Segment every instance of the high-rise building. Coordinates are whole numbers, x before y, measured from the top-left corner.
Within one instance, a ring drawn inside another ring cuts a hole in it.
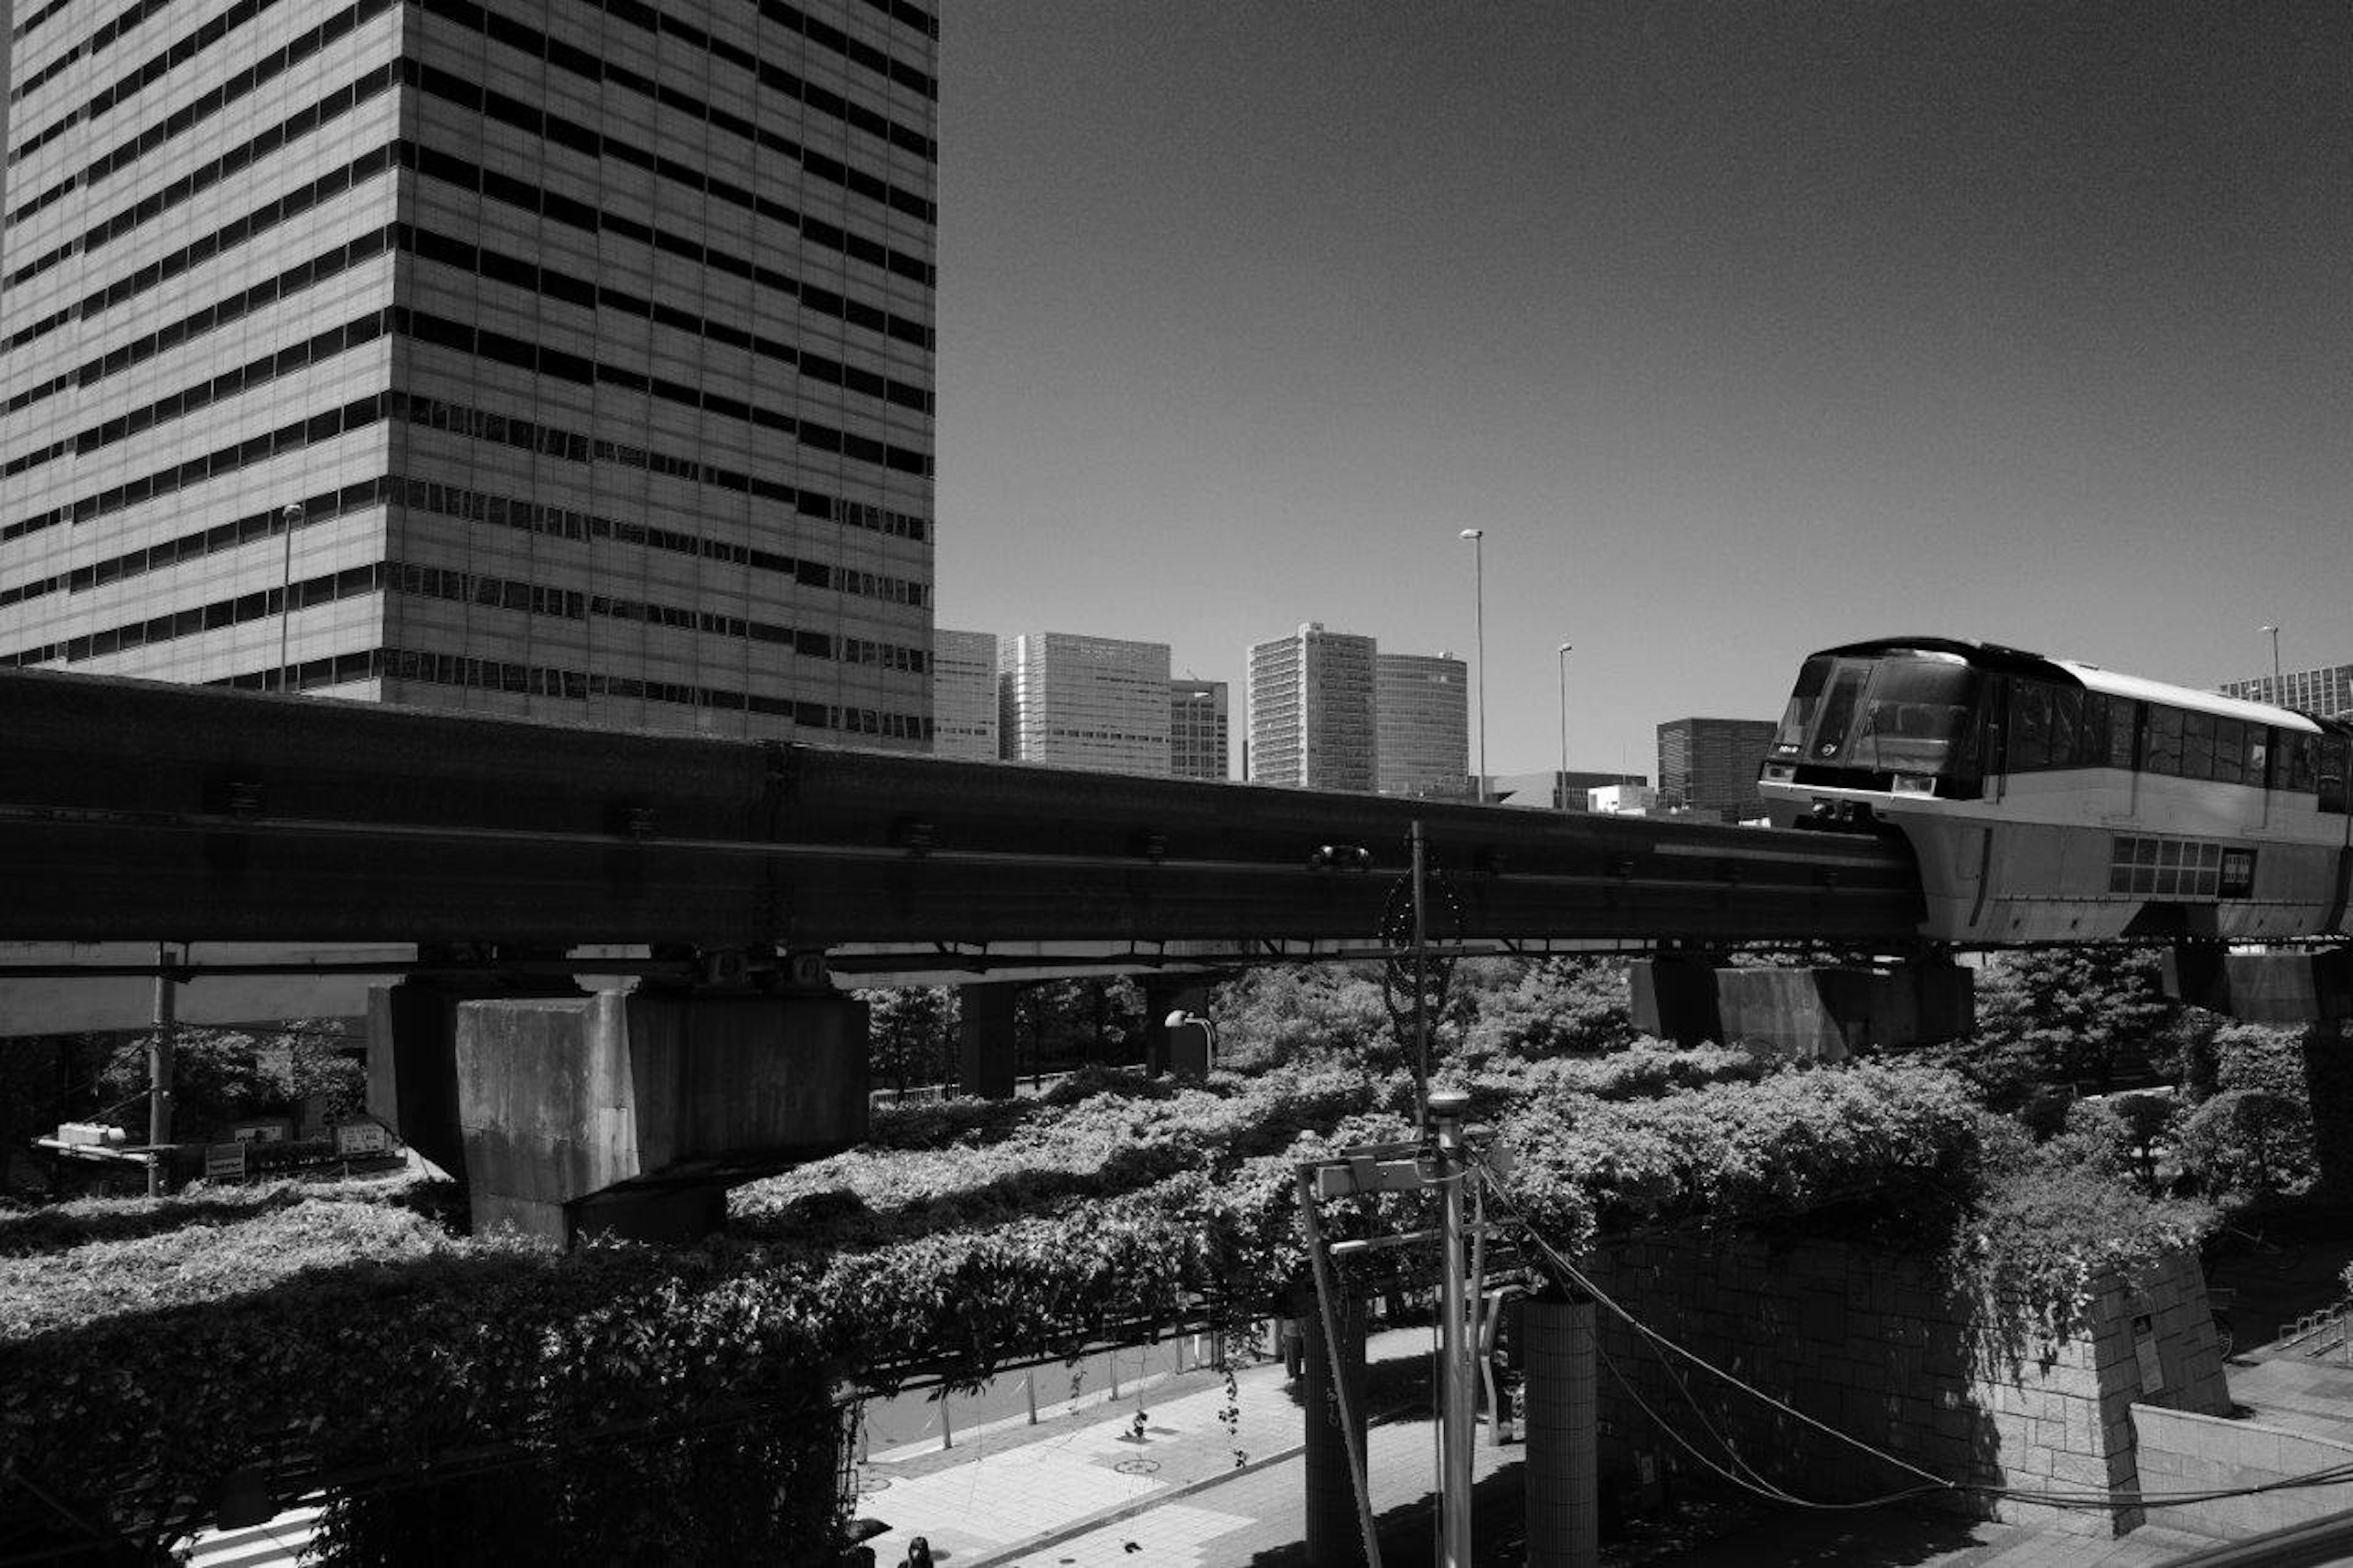
[[[1164,776],[1170,773],[1170,650],[1168,645],[1051,632],[1019,635],[999,640],[1001,753],[1008,760],[1116,773]]]
[[[1472,794],[1470,772],[1467,665],[1450,654],[1424,655],[1376,653],[1377,787],[1382,795],[1470,799]]]
[[[660,6],[554,6],[530,0],[310,0],[274,9],[24,0],[16,6],[6,205],[0,237],[0,662],[319,692],[621,724],[926,745],[930,721],[936,20],[924,0],[668,0]]]
[[[1688,718],[1662,723],[1658,728],[1659,803],[1662,807],[1713,816],[1726,822],[1754,821],[1765,816],[1762,798],[1757,787],[1759,769],[1778,727],[1773,721]]]
[[[1328,631],[1319,623],[1305,623],[1293,635],[1252,646],[1249,652],[1248,776],[1252,783],[1369,793],[1377,788],[1377,647],[1372,637]]]
[[[2218,689],[2221,695],[2299,710],[2320,717],[2353,718],[2353,663],[2223,683]]]
[[[996,762],[1001,757],[998,640],[993,634],[934,628],[932,654],[933,689],[933,750],[937,755]]]
[[[1185,678],[1170,681],[1170,772],[1175,777],[1219,780],[1229,778],[1229,683]]]

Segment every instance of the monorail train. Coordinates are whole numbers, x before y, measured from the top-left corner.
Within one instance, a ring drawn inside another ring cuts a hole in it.
[[[1805,660],[1759,779],[1775,826],[1902,835],[1915,850],[1926,899],[1926,938],[1970,945],[2117,939],[2287,940],[2346,931],[2353,842],[2347,786],[2353,724],[2110,672],[2094,666],[1969,641],[1918,637],[1869,641],[1827,649]]]

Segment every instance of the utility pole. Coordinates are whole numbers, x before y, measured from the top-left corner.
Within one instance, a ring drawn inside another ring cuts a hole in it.
[[[176,984],[170,969],[166,946],[159,942],[153,1009],[154,1029],[149,1043],[150,1094],[148,1194],[153,1197],[164,1195],[168,1159],[166,1150],[173,1137],[173,1090],[174,1053]]]
[[[1444,1090],[1429,1096],[1429,1116],[1439,1155],[1438,1180],[1443,1187],[1440,1369],[1441,1568],[1470,1568],[1472,1545],[1474,1370],[1472,1358],[1475,1341],[1465,1270],[1464,1185],[1471,1177],[1462,1132],[1469,1097],[1459,1090]]]

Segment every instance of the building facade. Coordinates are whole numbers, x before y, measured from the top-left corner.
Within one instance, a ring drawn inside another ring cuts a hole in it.
[[[1727,822],[1756,821],[1765,816],[1763,800],[1757,787],[1759,769],[1778,727],[1773,721],[1687,718],[1661,724],[1658,729],[1658,803],[1661,808],[1710,816]]]
[[[1170,772],[1175,777],[1224,781],[1229,778],[1229,685],[1225,682],[1183,678],[1170,681]]]
[[[1248,652],[1248,776],[1250,783],[1369,793],[1377,788],[1377,647],[1373,637],[1327,631],[1321,623],[1305,623],[1292,636],[1254,645]]]
[[[1050,632],[1013,636],[998,642],[1001,755],[1011,761],[1152,776],[1166,776],[1170,771],[1170,652],[1168,645]]]
[[[2270,675],[2222,684],[2218,689],[2221,695],[2295,709],[2321,717],[2353,718],[2353,663],[2308,670],[2286,672],[2277,678]]]
[[[1450,654],[1422,655],[1376,653],[1376,723],[1377,789],[1385,795],[1472,799],[1467,665]]]
[[[1001,758],[998,640],[994,634],[934,628],[932,652],[933,750],[937,755],[993,762]]]
[[[923,0],[675,0],[660,7],[556,7],[529,0],[314,0],[216,11],[91,0],[19,0],[0,266],[0,662],[731,734],[798,735],[920,749],[930,743],[936,20]]]
[[[1588,799],[1593,791],[1610,786],[1645,786],[1649,781],[1641,776],[1605,772],[1579,771],[1562,772],[1556,769],[1489,777],[1485,797],[1492,802],[1517,808],[1582,812],[1593,809]]]

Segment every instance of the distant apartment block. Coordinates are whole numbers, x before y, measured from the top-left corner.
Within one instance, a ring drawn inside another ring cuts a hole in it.
[[[1005,760],[1139,775],[1167,776],[1171,770],[1169,645],[1046,631],[999,639],[998,657],[1001,753]]]
[[[1613,786],[1646,786],[1649,781],[1642,776],[1604,772],[1552,770],[1492,776],[1487,781],[1487,799],[1511,807],[1580,812],[1597,808],[1589,805],[1589,796],[1594,790]]]
[[[13,7],[0,245],[0,663],[310,692],[611,724],[925,748],[931,737],[937,16],[930,0],[666,0],[658,7],[456,3],[194,5],[30,0]]]
[[[2221,695],[2295,709],[2324,718],[2353,718],[2353,663],[2223,683],[2218,689]]]
[[[1373,637],[1329,631],[1320,623],[1305,623],[1290,636],[1254,645],[1249,651],[1248,777],[1251,783],[1370,794],[1377,788],[1377,647]]]
[[[933,751],[937,755],[996,762],[1001,755],[998,680],[998,640],[994,634],[938,628],[934,630],[932,655],[934,739]]]
[[[1376,732],[1377,789],[1382,795],[1471,799],[1467,665],[1445,652],[1434,656],[1376,652]]]
[[[1170,773],[1178,778],[1225,780],[1229,778],[1229,689],[1228,683],[1184,678],[1171,680],[1169,689]]]
[[[1773,721],[1688,718],[1662,723],[1657,730],[1659,805],[1662,809],[1685,811],[1729,822],[1751,821],[1764,816],[1764,804],[1757,787],[1759,768],[1778,727]]]

